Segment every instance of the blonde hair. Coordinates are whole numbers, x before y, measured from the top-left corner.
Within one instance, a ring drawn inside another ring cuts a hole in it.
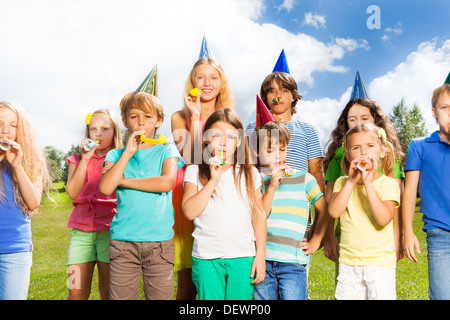
[[[394,177],[395,156],[393,146],[386,138],[386,132],[381,128],[371,123],[364,123],[357,125],[348,131],[344,137],[344,144],[345,154],[342,161],[342,166],[344,174],[348,176],[351,159],[349,147],[348,140],[350,136],[356,133],[362,132],[366,132],[376,137],[381,148],[385,152],[385,156],[381,160],[381,164],[382,174],[390,177]]]
[[[106,116],[109,117],[113,125],[114,132],[114,136],[113,143],[111,147],[112,148],[122,148],[122,138],[120,126],[117,116],[108,109],[98,109],[91,113],[94,115],[101,114]],[[89,138],[89,124],[86,124],[85,133],[85,138]]]
[[[27,112],[17,103],[2,101],[4,102],[0,102],[0,108],[5,108],[10,110],[17,115],[17,130],[15,142],[19,144],[21,147],[23,155],[22,160],[22,167],[32,183],[36,186],[41,186],[49,198],[50,189],[52,181],[49,169],[47,165],[47,161],[43,152],[39,147],[32,129]],[[33,210],[29,210],[21,195],[19,189],[17,179],[13,174],[12,176],[15,199],[16,203],[22,206],[23,213],[31,215],[35,213],[39,212],[39,208]],[[4,160],[0,162],[0,179],[4,170],[8,170],[12,173],[12,169],[7,161]],[[1,179],[0,188],[0,200],[2,203],[5,199],[5,195],[3,191],[4,186],[3,179]]]
[[[128,112],[132,109],[138,109],[145,112],[152,112],[157,116],[159,120],[163,121],[164,119],[163,105],[157,97],[151,94],[145,92],[139,91],[134,91],[125,95],[121,101],[120,106],[122,121],[126,121],[127,116]]]
[[[222,65],[216,60],[212,58],[200,58],[194,65],[189,75],[185,86],[184,95],[186,95],[190,90],[194,88],[194,81],[197,68],[201,65],[206,64],[210,65],[216,69],[219,73],[221,81],[220,91],[217,97],[216,96],[215,111],[224,108],[229,108],[233,110],[235,109],[234,99],[228,78]],[[185,107],[185,111],[189,114],[189,110]]]

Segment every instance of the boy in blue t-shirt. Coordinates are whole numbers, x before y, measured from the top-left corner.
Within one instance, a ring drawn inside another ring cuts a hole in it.
[[[140,278],[142,272],[145,298],[155,300],[173,300],[173,281],[174,253],[173,234],[174,214],[171,194],[177,170],[185,164],[174,144],[164,144],[154,138],[156,131],[163,122],[164,117],[162,104],[156,97],[148,93],[136,91],[128,94],[122,99],[120,105],[123,124],[131,132],[125,149],[115,149],[110,151],[105,158],[103,174],[99,187],[100,192],[106,195],[110,194],[116,189],[118,211],[111,223],[110,260],[110,300],[138,299]]]
[[[256,142],[252,150],[256,155],[258,166],[262,176],[263,184],[262,188],[264,209],[268,217],[267,224],[266,276],[263,282],[255,285],[254,300],[271,300],[280,298],[284,300],[306,300],[308,295],[307,282],[307,266],[310,260],[310,256],[319,248],[327,227],[329,219],[327,212],[326,202],[314,177],[306,171],[291,169],[286,166],[286,147],[289,142],[290,134],[287,128],[281,123],[277,121],[270,121],[256,128],[251,139]],[[309,203],[313,203],[318,216],[316,230],[309,242],[304,238],[308,226],[309,214]]]
[[[405,167],[406,177],[402,203],[403,226],[405,255],[413,262],[418,262],[413,249],[420,253],[420,246],[418,240],[413,231],[413,221],[415,210],[417,187],[419,187],[421,202],[420,208],[423,215],[424,224],[423,229],[427,234],[428,259],[429,293],[430,299],[437,300],[450,300],[450,294],[450,203],[450,84],[445,84],[434,90],[432,101],[432,112],[439,125],[439,130],[424,138],[419,138],[412,140],[409,146]]]

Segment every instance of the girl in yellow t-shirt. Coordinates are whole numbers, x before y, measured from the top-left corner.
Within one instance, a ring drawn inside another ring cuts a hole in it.
[[[366,123],[356,126],[349,130],[344,138],[344,146],[345,152],[342,164],[345,176],[340,177],[335,184],[332,198],[329,204],[329,212],[332,218],[340,218],[341,228],[339,271],[335,295],[336,299],[380,299],[384,300],[396,298],[395,283],[395,277],[396,257],[394,245],[393,217],[395,208],[400,205],[400,189],[393,176],[395,161],[392,145],[386,138],[386,134],[384,130],[370,123]],[[385,175],[378,171],[379,162]]]

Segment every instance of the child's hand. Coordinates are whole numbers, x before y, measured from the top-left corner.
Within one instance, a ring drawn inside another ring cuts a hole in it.
[[[184,98],[186,107],[187,107],[193,117],[199,118],[200,116],[201,107],[200,102],[201,91],[200,91],[197,97],[194,97],[188,93],[189,94],[186,94]]]
[[[312,236],[314,237],[308,242],[306,238],[304,238],[302,239],[301,248],[304,252],[305,255],[312,254],[316,252],[320,247],[321,241],[316,241],[316,237]]]
[[[278,189],[279,185],[283,179],[284,177],[284,173],[287,168],[287,166],[286,164],[282,164],[282,165],[272,168],[270,184],[273,188]]]
[[[373,181],[374,173],[375,172],[378,170],[378,163],[375,161],[374,161],[373,157],[371,157],[365,161],[369,162],[368,163],[368,167],[367,170],[362,172],[362,179],[364,184],[370,183]]]
[[[4,156],[9,163],[10,163],[11,167],[15,169],[16,168],[20,166],[22,162],[23,152],[21,146],[16,142],[12,140],[8,139],[8,141],[10,144],[11,148],[7,151],[5,152]]]
[[[127,142],[126,149],[125,151],[129,152],[132,156],[133,155],[139,150],[140,146],[143,142],[139,139],[140,135],[141,135],[145,134],[145,130],[137,130],[130,134],[130,135]]]
[[[94,142],[94,140],[88,139],[89,138],[82,140],[80,148],[81,148],[81,154],[83,159],[88,160],[92,157],[95,151],[98,146],[98,144],[97,144],[88,151],[87,152],[84,148],[84,146],[88,143]]]
[[[358,165],[361,161],[361,159],[355,159],[351,161],[348,174],[348,180],[354,183],[357,183],[360,179],[362,175],[361,171],[358,169]]]
[[[263,255],[262,257],[257,254],[254,259],[252,264],[252,268],[250,278],[256,277],[255,278],[251,283],[252,284],[256,284],[261,282],[264,280],[265,276],[266,267],[265,262],[265,258]]]
[[[220,179],[222,172],[221,160],[219,156],[215,156],[210,159],[210,179],[217,183]]]

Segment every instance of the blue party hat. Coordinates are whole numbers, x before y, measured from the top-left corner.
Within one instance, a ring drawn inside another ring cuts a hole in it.
[[[288,66],[287,61],[285,54],[284,49],[283,49],[278,59],[272,72],[284,72],[290,74],[290,71]]]
[[[199,60],[203,58],[214,58],[212,51],[209,45],[208,44],[205,36],[203,36],[202,44],[201,47],[199,56]]]
[[[364,85],[359,73],[359,71],[357,71],[354,83],[353,89],[351,95],[350,100],[357,99],[361,99],[368,98],[368,96]]]

